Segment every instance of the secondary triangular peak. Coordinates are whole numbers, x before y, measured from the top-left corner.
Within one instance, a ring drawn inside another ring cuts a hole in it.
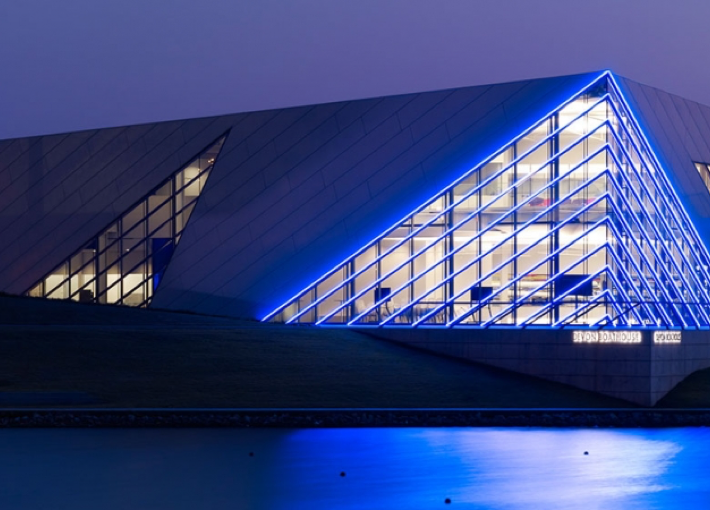
[[[381,236],[265,318],[290,323],[431,327],[476,326],[564,327],[568,325],[605,326],[697,327],[710,325],[709,256],[609,72],[603,75]]]
[[[226,134],[210,145],[186,165],[178,170],[102,231],[30,289],[27,294],[31,296],[89,302],[145,307],[149,305],[205,185],[226,138]]]

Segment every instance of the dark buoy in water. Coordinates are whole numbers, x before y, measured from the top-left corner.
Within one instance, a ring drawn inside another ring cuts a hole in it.
[[[451,499],[450,498],[446,498],[445,500],[445,504],[449,504],[451,503]]]
[[[340,474],[341,477],[345,477],[346,475],[347,474],[343,471],[341,471]]]
[[[254,456],[254,453],[253,452],[249,452],[249,456],[252,457]]]
[[[585,450],[584,455],[588,455],[588,451],[586,451]]]

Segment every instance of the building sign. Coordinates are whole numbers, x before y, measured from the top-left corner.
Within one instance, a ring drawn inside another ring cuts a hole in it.
[[[642,336],[640,331],[623,331],[615,330],[601,331],[595,330],[579,331],[573,331],[573,343],[588,343],[611,344],[640,344],[642,341]]]
[[[653,344],[681,344],[681,336],[682,336],[680,331],[654,331],[653,336]]]

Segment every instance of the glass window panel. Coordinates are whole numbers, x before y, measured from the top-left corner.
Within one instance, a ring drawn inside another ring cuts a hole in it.
[[[352,284],[353,292],[353,296],[360,295],[354,300],[355,308],[354,313],[359,314],[374,304],[374,297],[376,290],[371,287],[375,282],[377,278],[377,265],[372,266],[354,279]]]
[[[132,266],[130,272],[124,272],[122,284],[123,298],[123,304],[131,306],[139,306],[146,298],[145,288],[147,283],[146,280],[146,266],[143,262],[136,266]]]
[[[159,238],[168,238],[172,237],[172,202],[168,202],[154,211],[148,218],[148,231],[150,237]]]
[[[701,163],[694,163],[694,164],[699,173],[704,184],[710,192],[710,168],[707,164]]]
[[[448,201],[442,197],[427,205],[420,213],[414,215],[414,224],[417,226],[425,224],[431,221],[437,224],[444,223],[446,216],[441,214],[446,207]]]
[[[100,293],[103,293],[102,298],[106,303],[113,304],[118,302],[121,296],[121,277],[120,264],[115,264],[108,269],[99,279],[99,285]]]
[[[94,266],[93,262],[97,251],[93,249],[84,249],[70,259],[70,272],[73,274],[81,273],[83,275],[94,274]]]
[[[44,297],[44,292],[43,283],[39,283],[28,292],[29,297]]]
[[[473,256],[456,254],[454,258],[454,264],[457,273],[453,280],[454,282],[454,295],[462,294],[456,301],[461,300],[465,305],[469,300],[469,295],[465,292],[471,288],[481,275],[480,269],[481,263],[471,263]]]
[[[146,214],[145,203],[140,203],[133,209],[122,217],[122,234],[125,235],[130,231],[132,236],[139,235],[146,235],[143,233],[137,232],[133,232],[133,227],[144,219]]]
[[[420,304],[420,308],[434,307],[439,305],[443,302],[445,289],[441,284],[446,275],[445,269],[446,265],[443,261],[446,250],[446,241],[443,240],[438,242],[425,252],[414,259],[413,271],[417,278],[413,285],[413,289],[415,298],[425,295],[424,299]]]
[[[454,194],[453,201],[459,205],[456,206],[459,211],[464,212],[470,212],[476,210],[479,205],[479,193],[473,191],[479,182],[479,173],[476,172],[469,176],[456,186],[453,191]]]
[[[68,263],[64,263],[58,268],[45,278],[44,283],[45,290],[48,298],[59,299],[64,299],[69,297],[69,280]]]
[[[589,107],[606,93],[615,94],[604,85],[573,101],[518,141],[504,155],[483,165],[438,198],[444,205],[448,199],[456,204],[446,220],[458,230],[437,242],[438,233],[421,232],[410,244],[411,254],[436,242],[436,247],[423,250],[412,263],[405,262],[407,254],[397,252],[384,257],[379,263],[380,275],[387,275],[377,288],[399,289],[412,275],[423,275],[399,295],[394,295],[367,320],[379,321],[404,309],[395,322],[404,324],[427,319],[427,324],[442,324],[454,316],[466,324],[478,324],[498,315],[497,324],[519,323],[529,318],[535,324],[550,324],[569,315],[572,325],[606,320],[609,305],[604,301],[588,306],[590,300],[610,288],[605,272],[590,279],[592,295],[570,295],[562,303],[546,307],[554,296],[553,271],[569,270],[567,277],[593,275],[612,262],[623,286],[614,290],[617,300],[657,299],[664,285],[674,299],[695,300],[708,277],[704,273],[702,285],[690,280],[700,264],[708,267],[709,261],[685,241],[690,238],[688,220],[677,210],[668,184],[661,177],[629,118],[614,119],[606,99],[588,112]],[[472,286],[501,291],[469,316]],[[613,240],[605,225],[587,233],[588,227],[608,214],[621,234]],[[417,215],[414,223],[423,224],[439,210],[431,206]],[[710,183],[710,172],[706,163],[695,164],[704,183]],[[617,192],[605,173],[609,167],[621,187]],[[394,235],[382,244],[382,253],[397,243]],[[613,247],[585,257],[610,239]],[[441,260],[451,247],[462,248],[442,264]],[[499,243],[525,222],[526,227],[498,247]],[[439,285],[448,275],[458,272],[451,284]],[[569,149],[556,160],[552,151]],[[514,154],[518,159],[513,168],[506,169]],[[547,140],[555,125],[563,129]],[[510,306],[519,299],[526,299],[522,307]],[[421,297],[421,301],[409,310],[406,305]],[[612,197],[589,206],[609,192]],[[647,316],[655,324],[657,310]],[[563,250],[553,258],[549,255],[563,246]],[[619,215],[612,214],[612,202],[618,209]],[[613,97],[620,111],[626,107]],[[504,191],[514,184],[515,194]],[[423,271],[430,266],[434,270],[424,276]],[[611,260],[612,249],[620,261]],[[608,144],[610,148],[590,157]],[[647,314],[645,304],[637,313]],[[361,255],[354,260],[363,267]],[[437,249],[441,254],[429,260]],[[514,214],[506,215],[516,205]],[[446,300],[456,295],[454,303]],[[477,237],[490,226],[491,230]]]
[[[347,283],[343,289],[343,283],[346,276],[346,272],[342,267],[316,287],[316,295],[318,300],[332,291],[335,290],[332,294],[321,301],[318,305],[318,317],[322,318],[338,308],[346,301],[346,292],[348,285]],[[343,322],[348,307],[347,306],[339,313],[327,322]]]
[[[123,256],[127,253],[143,244],[145,239],[145,235],[139,235],[140,232],[145,233],[145,220],[135,226],[131,234],[132,235],[123,236],[120,241],[121,249],[121,255]]]
[[[147,257],[145,241],[141,240],[141,242],[132,246],[130,250],[128,250],[123,254],[122,263],[122,272],[125,278],[129,274],[139,272],[143,266],[142,263]],[[143,277],[148,276],[144,274]]]

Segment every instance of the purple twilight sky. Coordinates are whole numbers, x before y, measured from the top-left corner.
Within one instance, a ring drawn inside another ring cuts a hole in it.
[[[583,72],[608,68],[622,75],[710,105],[710,3],[706,0],[257,0],[20,0],[1,2],[0,19],[0,139],[73,130],[203,116]]]

